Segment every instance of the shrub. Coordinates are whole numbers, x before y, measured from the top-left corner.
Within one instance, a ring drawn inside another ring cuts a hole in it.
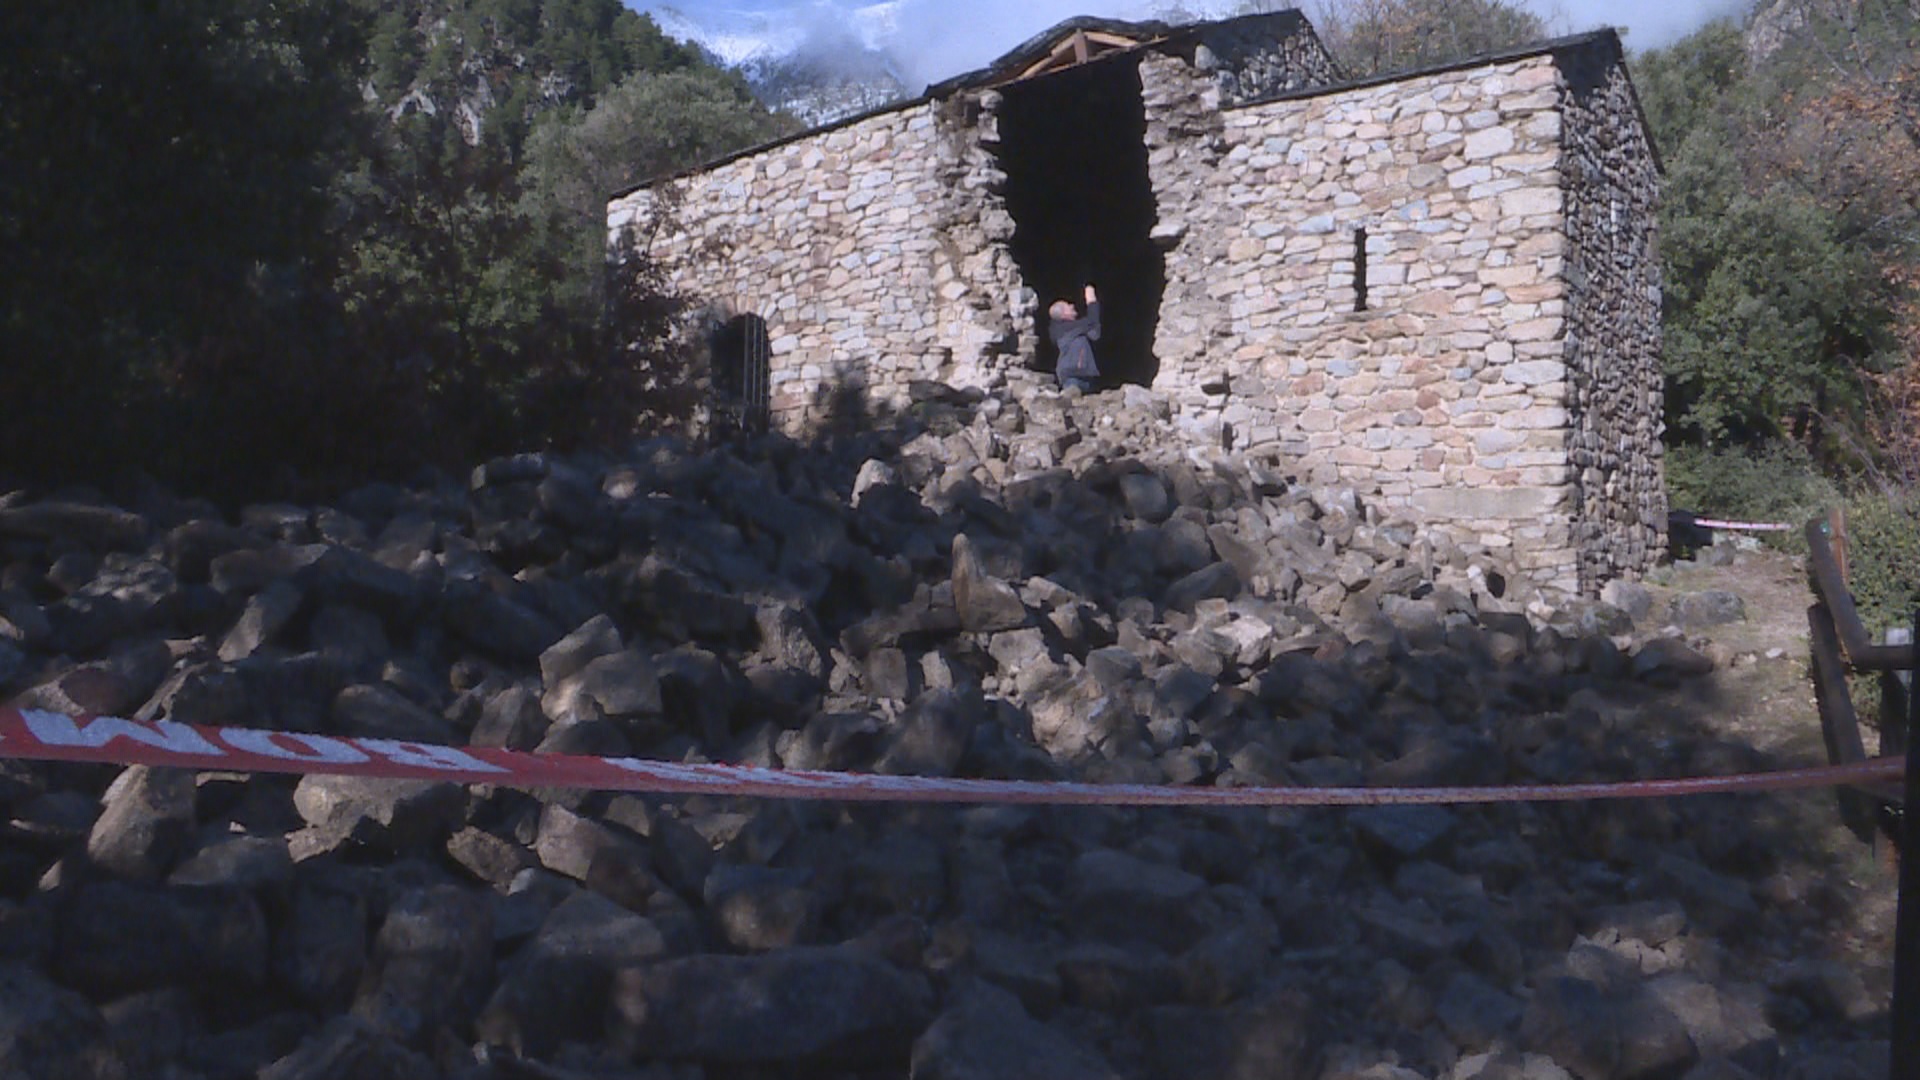
[[[1788,443],[1773,443],[1757,449],[1732,448],[1712,449],[1683,446],[1669,447],[1665,463],[1669,505],[1704,516],[1753,521],[1784,522],[1796,526],[1791,531],[1769,535],[1783,548],[1796,551],[1805,550],[1799,526],[1841,502],[1841,493],[1802,447]]]
[[[1907,492],[1893,497],[1877,491],[1860,493],[1846,502],[1847,518],[1849,585],[1864,624],[1877,639],[1887,627],[1911,625],[1914,606],[1920,603],[1920,493]]]

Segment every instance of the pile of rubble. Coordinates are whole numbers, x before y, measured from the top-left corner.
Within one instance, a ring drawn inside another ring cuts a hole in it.
[[[39,1078],[751,1078],[768,1077],[1617,1078],[1869,1075],[1883,997],[1831,954],[1823,920],[1847,900],[1753,801],[1655,801],[1596,806],[1259,811],[877,807],[0,762],[0,1074]],[[1379,515],[1353,492],[1301,490],[1279,464],[1186,450],[1143,392],[1008,402],[925,388],[908,416],[806,447],[771,437],[705,450],[661,440],[608,460],[531,455],[486,462],[469,480],[363,487],[326,506],[217,507],[145,488],[118,500],[72,492],[0,505],[0,688],[14,704],[62,711],[557,752],[911,774],[1210,785],[1504,783],[1722,772],[1767,764],[1660,706],[1727,657],[1667,627],[1630,585],[1603,602],[1508,595],[1494,553],[1453,548]]]

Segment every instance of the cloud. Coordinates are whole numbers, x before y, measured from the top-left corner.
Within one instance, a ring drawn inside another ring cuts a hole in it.
[[[830,0],[812,0],[793,9],[790,15],[798,29],[798,42],[791,50],[792,57],[801,63],[855,78],[869,78],[881,75],[895,76],[897,62],[885,46],[892,31],[892,4],[881,4],[853,10],[838,6]]]
[[[1128,19],[1156,18],[1177,7],[1203,18],[1232,15],[1239,4],[1210,0],[1124,2],[1073,0],[899,0],[894,15],[894,32],[883,42],[909,84],[917,87],[983,66],[1044,29],[1076,14]],[[1603,26],[1623,27],[1629,47],[1640,49],[1662,46],[1717,18],[1741,14],[1749,5],[1747,0],[1525,0],[1525,6],[1546,18],[1555,31],[1575,32]],[[1318,3],[1303,3],[1311,13]]]
[[[1565,4],[1529,3],[1528,8],[1573,32],[1603,26],[1616,26],[1626,30],[1625,41],[1630,48],[1637,50],[1664,46],[1716,19],[1740,16],[1752,6],[1747,0],[1569,0]]]
[[[1084,0],[901,0],[895,16],[895,33],[886,45],[910,84],[925,85],[983,66],[1050,26],[1078,14],[1134,19],[1147,17],[1146,5],[1087,4]]]
[[[983,66],[1046,28],[1078,14],[1126,19],[1224,17],[1244,6],[1243,0],[677,0],[678,11],[659,0],[628,0],[643,9],[653,9],[671,25],[685,19],[704,26],[716,50],[729,57],[769,48],[854,74],[874,69],[876,52],[910,91]],[[1753,0],[1519,0],[1546,20],[1555,32],[1575,32],[1609,25],[1623,28],[1630,48],[1643,49],[1665,45],[1716,18],[1740,15]],[[1345,0],[1298,0],[1310,13]]]

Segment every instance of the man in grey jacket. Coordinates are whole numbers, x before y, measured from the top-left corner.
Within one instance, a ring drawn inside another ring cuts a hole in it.
[[[1058,350],[1056,374],[1062,389],[1077,389],[1084,393],[1092,390],[1094,382],[1100,374],[1091,343],[1101,337],[1099,302],[1093,285],[1087,284],[1084,291],[1086,305],[1084,314],[1077,316],[1074,305],[1065,299],[1055,301],[1050,307],[1049,335]]]

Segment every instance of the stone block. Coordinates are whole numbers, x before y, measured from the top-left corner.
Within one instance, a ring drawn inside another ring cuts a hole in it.
[[[1513,130],[1502,126],[1487,126],[1470,134],[1465,138],[1464,155],[1468,161],[1477,161],[1495,157],[1512,150],[1516,142]],[[1469,126],[1473,127],[1473,118],[1469,118]]]
[[[1412,507],[1421,514],[1437,518],[1459,520],[1523,520],[1541,517],[1564,506],[1569,500],[1568,489],[1533,487],[1490,488],[1446,487],[1415,492],[1411,500]]]

